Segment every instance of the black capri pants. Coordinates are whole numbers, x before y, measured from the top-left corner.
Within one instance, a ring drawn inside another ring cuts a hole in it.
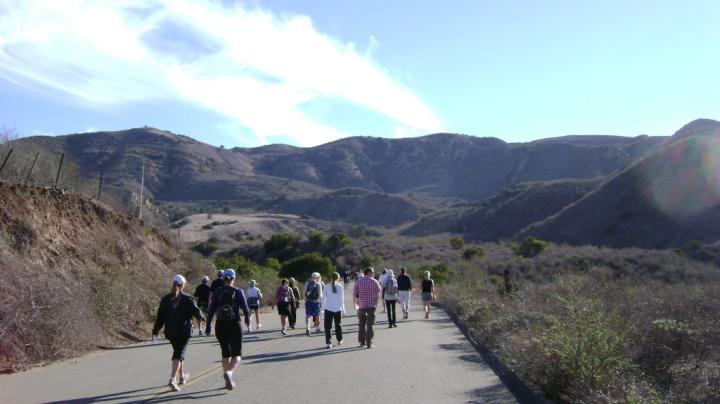
[[[173,348],[173,354],[171,359],[174,360],[184,361],[184,355],[190,338],[186,336],[176,337],[166,337],[170,342]]]
[[[221,348],[222,358],[226,358],[238,356],[242,356],[242,328],[240,322],[216,322],[216,337]]]

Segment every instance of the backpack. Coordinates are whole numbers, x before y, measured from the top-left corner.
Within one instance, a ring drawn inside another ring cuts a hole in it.
[[[307,288],[306,286],[305,296],[307,300],[317,300],[319,297],[319,285],[314,281],[309,281]]]
[[[235,289],[226,288],[221,291],[218,301],[219,306],[217,312],[217,317],[218,321],[223,322],[229,322],[233,321],[234,317],[234,301]]]
[[[387,281],[386,290],[385,288],[386,294],[394,295],[398,292],[398,288],[397,281],[395,278],[391,278]]]

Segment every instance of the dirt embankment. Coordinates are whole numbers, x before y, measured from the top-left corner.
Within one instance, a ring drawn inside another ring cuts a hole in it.
[[[0,347],[0,370],[17,370],[30,365],[79,354],[88,350],[146,336],[147,320],[153,316],[159,295],[165,291],[171,273],[197,272],[201,264],[181,252],[153,229],[84,197],[35,187],[0,183]]]

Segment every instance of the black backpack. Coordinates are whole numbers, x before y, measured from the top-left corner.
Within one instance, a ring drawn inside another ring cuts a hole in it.
[[[308,283],[305,293],[307,301],[308,300],[317,300],[319,297],[319,290],[318,292],[319,287],[318,283],[312,280]]]
[[[218,301],[217,319],[221,322],[229,322],[233,321],[234,317],[234,310],[235,290],[232,288],[224,288],[220,293]]]

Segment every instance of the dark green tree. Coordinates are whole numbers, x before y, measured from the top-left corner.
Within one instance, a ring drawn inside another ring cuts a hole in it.
[[[280,277],[293,277],[299,280],[307,279],[311,273],[318,272],[324,279],[329,279],[336,270],[329,258],[325,257],[318,253],[309,253],[292,259],[283,263],[279,273]]]
[[[462,249],[464,247],[465,243],[463,238],[459,236],[455,236],[450,239],[450,245],[451,245],[453,249],[458,250]]]

